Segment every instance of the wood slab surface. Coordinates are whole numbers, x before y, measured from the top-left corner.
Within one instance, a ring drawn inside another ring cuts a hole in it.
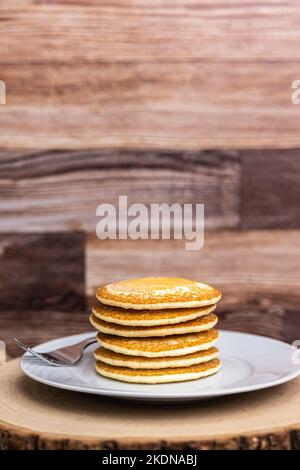
[[[22,374],[16,359],[0,367],[1,380],[0,385],[0,449],[193,449],[300,449],[300,379],[268,390],[238,395],[211,401],[186,405],[173,405],[167,406],[137,404],[105,399],[101,397],[58,390],[36,383]]]

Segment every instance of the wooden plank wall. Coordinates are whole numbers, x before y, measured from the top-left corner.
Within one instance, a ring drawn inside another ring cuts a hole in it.
[[[87,316],[84,312],[84,249],[86,253],[86,293],[91,304],[94,300],[94,292],[97,285],[128,277],[154,275],[178,275],[190,278],[198,278],[219,286],[224,294],[221,310],[221,325],[228,328],[261,333],[293,341],[300,326],[299,305],[300,248],[298,191],[300,151],[201,151],[197,152],[77,151],[19,151],[3,150],[0,166],[0,202],[2,251],[1,255],[2,273],[0,280],[3,294],[0,303],[3,336],[8,340],[16,329],[15,317],[20,316],[17,326],[24,340],[34,344],[37,340],[88,329]],[[185,251],[183,244],[177,241],[100,241],[95,236],[96,219],[95,210],[100,202],[117,202],[119,193],[128,195],[130,202],[180,202],[205,203],[206,235],[204,249],[196,253]],[[12,343],[8,341],[10,355],[17,352]],[[77,230],[88,233],[87,241]]]
[[[225,230],[211,233],[207,236],[204,249],[198,252],[186,252],[180,241],[100,241],[91,236],[88,241],[86,253],[86,285],[89,304],[95,302],[95,288],[101,284],[129,277],[155,275],[175,275],[202,280],[218,286],[223,291],[223,299],[218,309],[221,327],[258,333],[291,341],[298,339],[300,325],[299,304],[299,273],[300,238],[298,230]],[[2,306],[0,313],[1,338],[6,340],[9,354],[13,355],[18,352],[11,340],[12,336],[20,336],[32,345],[44,340],[59,336],[88,330],[87,312],[83,306],[84,296],[74,306],[74,296],[66,297],[65,302],[54,304],[62,292],[69,293],[71,281],[73,289],[83,286],[82,280],[69,272],[69,266],[76,266],[78,270],[82,266],[80,256],[74,256],[67,266],[68,258],[58,248],[58,253],[62,259],[57,264],[57,256],[50,256],[51,265],[44,267],[44,274],[37,280],[33,278],[34,274],[40,273],[40,269],[26,261],[22,254],[18,260],[18,266],[26,266],[30,276],[31,284],[12,275],[10,267],[15,265],[15,261],[3,262],[4,270],[1,287],[6,274],[9,280],[10,307]],[[20,307],[18,292],[12,288],[19,285],[24,292],[24,284],[32,297],[23,297],[27,301]],[[26,234],[22,236],[23,247],[28,239],[28,247],[33,235]],[[52,286],[55,268],[61,280]],[[42,291],[45,293],[44,303],[40,301],[40,309],[36,305]],[[69,241],[73,242],[71,234],[67,234]],[[41,240],[45,239],[44,234],[38,234]],[[56,298],[53,292],[53,288],[57,289]],[[7,234],[2,237],[7,243]],[[52,304],[48,301],[52,293]],[[48,294],[45,288],[50,286]],[[75,255],[74,248],[70,251]]]
[[[53,0],[6,0],[1,2],[0,76],[7,84],[7,105],[0,108],[1,145],[12,148],[115,148],[197,150],[201,149],[282,148],[300,147],[300,109],[291,102],[291,82],[299,78],[300,9],[298,0],[269,0],[263,3],[252,0],[219,0],[215,2],[208,0],[133,0]]]
[[[119,241],[117,245],[111,240],[103,242],[90,237],[87,255],[87,282],[90,301],[94,301],[95,288],[100,284],[118,280],[126,277],[147,276],[150,272],[154,275],[171,276],[175,274],[184,277],[203,280],[219,287],[223,293],[223,298],[217,310],[220,314],[221,326],[242,331],[254,332],[291,341],[298,337],[300,325],[299,303],[300,299],[299,280],[300,237],[298,230],[244,230],[224,230],[207,234],[204,248],[197,252],[185,251],[182,241],[141,241],[137,243],[131,240]]]
[[[32,151],[25,152],[5,150],[0,153],[0,189],[4,197],[0,203],[0,214],[3,230],[21,232],[36,230],[41,231],[60,231],[78,229],[95,233],[96,220],[96,208],[101,203],[117,203],[119,194],[128,195],[128,202],[160,203],[164,202],[170,204],[174,202],[189,203],[203,202],[206,206],[206,223],[209,228],[226,227],[237,227],[240,223],[240,176],[241,160],[238,152],[192,152],[162,151],[158,152],[118,151]]]
[[[90,302],[97,284],[129,276],[157,274],[174,274],[206,280],[218,285],[224,291],[221,326],[266,334],[291,341],[299,334],[299,306],[300,250],[299,239],[300,107],[291,103],[291,83],[299,78],[300,54],[300,6],[297,0],[270,0],[266,2],[223,0],[213,3],[209,0],[134,0],[9,0],[0,4],[0,78],[7,84],[7,104],[0,107],[0,255],[2,267],[0,305],[1,337],[7,341],[10,356],[18,353],[9,339],[20,334],[30,345],[59,335],[88,330],[83,283]],[[206,237],[204,249],[196,253],[186,252],[181,244],[173,241],[101,242],[95,238],[96,206],[103,202],[116,203],[119,194],[127,194],[130,202],[205,203]]]
[[[47,232],[80,230],[95,234],[96,221],[96,208],[101,203],[118,203],[119,194],[127,194],[129,204],[134,202],[153,203],[205,203],[206,229],[261,228],[300,228],[300,187],[299,183],[300,167],[300,150],[236,150],[185,152],[168,150],[162,151],[108,150],[34,150],[28,151],[1,149],[0,154],[0,188],[1,194],[0,207],[1,231],[14,232]]]

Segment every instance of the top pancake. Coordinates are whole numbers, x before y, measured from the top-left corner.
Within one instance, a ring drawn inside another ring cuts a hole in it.
[[[96,294],[98,300],[104,304],[128,309],[145,310],[167,309],[180,308],[188,308],[201,307],[217,303],[221,297],[221,292],[217,289],[205,284],[195,281],[180,278],[164,277],[154,277],[152,278],[137,278],[106,285],[97,289]]]

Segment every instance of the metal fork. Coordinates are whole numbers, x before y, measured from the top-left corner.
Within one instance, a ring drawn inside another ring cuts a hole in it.
[[[30,348],[16,338],[13,338],[16,343],[20,348],[29,353],[40,360],[49,365],[60,367],[73,366],[78,363],[81,359],[83,355],[85,349],[92,344],[96,343],[97,341],[96,337],[94,336],[84,340],[66,347],[54,350],[44,353],[38,352],[31,348]]]

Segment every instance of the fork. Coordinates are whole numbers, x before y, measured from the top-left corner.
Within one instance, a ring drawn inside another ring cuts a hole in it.
[[[81,359],[83,355],[85,349],[92,344],[96,343],[97,341],[96,337],[93,336],[77,343],[61,348],[57,349],[44,353],[38,352],[31,348],[30,348],[16,338],[13,338],[17,345],[22,349],[45,363],[49,364],[48,365],[60,367],[73,366],[78,363]]]

